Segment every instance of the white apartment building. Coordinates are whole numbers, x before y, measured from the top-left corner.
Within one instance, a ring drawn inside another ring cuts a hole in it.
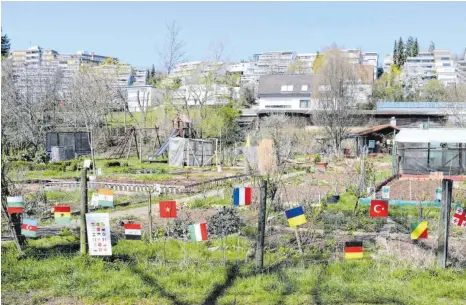
[[[385,55],[383,59],[383,69],[384,73],[390,73],[391,71],[390,69],[394,62],[393,59],[393,55]]]
[[[159,103],[161,94],[159,90],[154,87],[149,85],[145,85],[139,86],[138,84],[134,86],[129,86],[126,88],[127,92],[128,106],[128,110],[131,112],[140,112],[142,107],[143,110],[147,110],[148,108],[156,106]]]
[[[256,82],[258,78],[254,73],[254,63],[250,62],[245,62],[243,63],[234,63],[226,66],[226,72],[229,73],[237,73],[241,75],[240,82],[241,84],[254,83]]]
[[[408,76],[420,77],[424,82],[430,79],[435,79],[437,76],[435,72],[435,60],[432,52],[428,51],[420,51],[417,57],[409,57],[407,58],[404,66],[403,73]]]
[[[295,59],[296,53],[289,51],[276,51],[272,52],[265,52],[260,54],[256,54],[253,56],[255,60],[254,74],[260,76],[260,75],[279,74],[284,74],[288,73],[288,69]]]
[[[434,50],[433,54],[435,63],[435,67],[438,80],[442,83],[447,86],[451,85],[455,85],[458,81],[458,74],[456,68],[455,62],[451,58],[450,50]]]
[[[364,52],[362,56],[362,62],[361,64],[365,65],[369,65],[373,67],[373,72],[374,70],[373,77],[374,81],[377,77],[378,63],[378,53],[376,52]]]
[[[204,105],[223,105],[228,103],[230,97],[234,99],[239,99],[240,95],[240,87],[233,87],[225,85],[219,85],[215,84],[210,86],[202,85],[183,85],[175,92],[173,96],[174,100],[173,99],[174,104],[193,106],[198,106],[202,103]]]
[[[296,55],[296,60],[298,60],[304,64],[305,70],[304,74],[312,74],[313,72],[313,64],[315,60],[317,57],[318,53],[299,53],[297,54]]]
[[[466,84],[466,49],[465,51],[462,60],[458,60],[456,65],[458,74],[459,82],[463,84]]]

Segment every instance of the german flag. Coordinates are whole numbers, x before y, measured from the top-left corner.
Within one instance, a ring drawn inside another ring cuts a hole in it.
[[[362,241],[351,241],[349,242],[345,242],[345,259],[359,259],[363,258],[363,245]]]
[[[70,206],[56,206],[54,210],[55,222],[55,223],[60,224],[66,224],[71,222],[71,210]]]

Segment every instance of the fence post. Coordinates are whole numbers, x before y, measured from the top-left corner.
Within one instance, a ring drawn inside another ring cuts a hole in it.
[[[149,189],[149,205],[148,209],[149,227],[149,240],[151,244],[152,242],[152,208],[151,193]]]
[[[256,269],[263,269],[264,247],[265,226],[266,224],[266,208],[267,186],[267,180],[261,180],[260,185],[260,197],[258,227],[258,233],[256,245]]]
[[[82,170],[81,177],[81,200],[80,223],[80,254],[85,255],[87,251],[87,246],[86,223],[86,218],[88,198],[87,179],[87,168],[83,168]]]
[[[451,179],[443,179],[442,182],[442,201],[439,218],[439,224],[437,242],[437,266],[445,269],[447,260],[448,252],[448,245],[450,214],[452,195],[452,185],[453,183]]]

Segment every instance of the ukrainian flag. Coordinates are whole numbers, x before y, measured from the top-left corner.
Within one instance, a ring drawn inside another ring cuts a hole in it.
[[[294,227],[298,226],[307,222],[304,213],[303,208],[300,206],[289,210],[287,210],[285,211],[290,227]]]

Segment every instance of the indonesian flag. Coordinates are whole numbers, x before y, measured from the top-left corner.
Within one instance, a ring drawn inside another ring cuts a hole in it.
[[[199,223],[201,224],[197,224],[189,225],[189,229],[190,237],[192,241],[204,241],[208,239],[207,236],[207,234],[206,223]]]
[[[21,234],[28,237],[37,237],[37,230],[38,224],[37,220],[31,219],[23,219],[21,226]]]
[[[159,202],[160,216],[162,218],[176,218],[176,201],[161,201]]]
[[[251,201],[251,188],[247,187],[236,187],[238,188],[234,188],[233,196],[234,198],[234,205],[238,206],[243,205],[250,205]]]
[[[466,228],[466,210],[465,210],[460,207],[458,207],[455,212],[454,217],[453,215],[453,220],[452,222],[458,226]]]
[[[139,224],[125,224],[124,227],[126,239],[135,240],[140,240],[141,238],[141,225]]]
[[[8,208],[7,210],[9,214],[19,213],[23,213],[24,211],[24,204],[23,197],[21,196],[16,196],[12,197],[7,197],[7,202]]]

